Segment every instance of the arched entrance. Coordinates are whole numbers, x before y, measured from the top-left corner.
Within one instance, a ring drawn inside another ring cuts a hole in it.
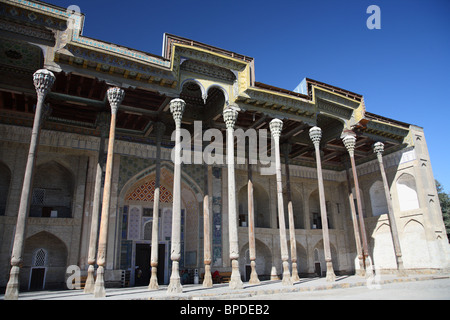
[[[22,289],[31,290],[54,289],[61,289],[65,287],[65,276],[67,265],[67,259],[68,253],[67,248],[63,241],[51,233],[43,231],[36,234],[26,239],[24,249],[24,261],[23,272],[21,272],[21,284],[24,284]]]
[[[257,183],[253,183],[254,211],[254,220],[255,227],[260,228],[270,228],[270,214],[269,197],[267,193],[262,186]],[[247,184],[241,188],[238,194],[239,225],[244,227],[248,226],[248,186]]]
[[[173,165],[169,162],[161,162],[159,212],[153,212],[156,171],[154,166],[147,168],[130,179],[123,188],[119,198],[122,203],[122,239],[121,268],[129,270],[130,274],[130,285],[140,286],[149,285],[151,273],[150,258],[152,243],[152,226],[155,215],[158,214],[159,241],[158,246],[158,284],[165,284],[169,283],[171,265],[170,252],[172,229],[173,183]],[[196,267],[198,258],[198,229],[199,199],[202,199],[201,192],[197,185],[186,174],[182,174],[181,193],[182,197],[181,211],[181,251],[180,270],[191,266]]]
[[[256,271],[260,280],[269,280],[272,266],[272,254],[270,248],[266,244],[259,240],[255,238],[256,264]],[[249,281],[251,272],[249,252],[249,245],[247,242],[240,250],[240,257],[242,257],[239,262],[241,275],[243,275],[245,281]]]

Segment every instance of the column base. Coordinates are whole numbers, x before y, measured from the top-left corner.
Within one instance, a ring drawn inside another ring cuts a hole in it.
[[[204,288],[209,288],[213,287],[213,282],[211,272],[211,266],[209,265],[205,265],[205,272],[204,277],[203,284],[202,284]]]
[[[251,261],[251,273],[250,277],[249,284],[260,284],[260,279],[259,281],[258,275],[256,271],[256,263],[253,259],[253,261]]]
[[[287,261],[283,261],[282,265],[283,265],[282,283],[282,285],[293,285],[292,278],[291,280],[291,275],[289,269],[289,264]]]
[[[300,279],[298,273],[297,266],[297,262],[292,262],[292,277],[291,277],[293,282],[297,282],[301,280]]]
[[[20,267],[16,266],[12,266],[10,273],[10,277],[8,282],[4,298],[4,300],[18,300],[19,290],[19,277]]]
[[[229,286],[230,289],[242,289],[243,287],[243,282],[242,282],[239,270],[238,260],[232,260],[232,272],[230,281]]]
[[[157,267],[152,267],[151,272],[151,276],[148,288],[150,290],[158,290],[159,288],[157,277]]]
[[[272,266],[271,273],[271,277],[270,279],[271,281],[280,280],[278,276],[277,271],[275,266]]]
[[[167,290],[167,294],[176,294],[181,293],[183,292],[183,288],[181,284],[179,272],[179,262],[177,261],[173,261],[172,264],[172,273],[170,278],[170,282]]]
[[[408,275],[404,267],[402,258],[401,256],[397,256],[397,275],[400,277],[408,277]]]
[[[329,282],[335,282],[336,278],[336,276],[333,269],[332,263],[331,261],[327,261],[326,263],[327,267],[326,276],[326,281]]]
[[[97,277],[95,282],[94,291],[94,297],[97,298],[101,298],[106,297],[106,293],[104,279],[104,268],[103,266],[99,266],[97,270]]]
[[[374,277],[375,273],[374,267],[371,260],[370,256],[366,256],[365,261],[365,275],[367,279]]]
[[[88,275],[85,283],[84,292],[86,294],[92,294],[94,291],[95,286],[95,282],[94,277],[95,269],[94,265],[89,265],[88,270]]]

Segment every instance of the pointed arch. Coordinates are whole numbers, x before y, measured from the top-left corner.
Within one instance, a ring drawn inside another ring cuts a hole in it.
[[[387,269],[396,269],[397,265],[396,261],[395,254],[390,227],[388,223],[383,223],[378,226],[374,232],[372,237],[373,257],[373,262],[376,268]]]
[[[425,268],[430,267],[431,261],[429,252],[428,245],[426,238],[425,229],[422,223],[415,219],[410,219],[405,225],[403,231],[403,236],[400,240],[401,244],[404,264],[405,268]]]
[[[197,85],[201,93],[201,97],[205,102],[207,98],[207,90],[205,90],[205,88],[199,80],[192,78],[190,78],[183,81],[180,87],[182,92],[183,90],[185,85],[190,83],[193,84]]]
[[[369,189],[370,200],[371,204],[372,214],[373,216],[377,216],[388,213],[388,207],[383,183],[378,180],[373,183]]]
[[[32,201],[30,211],[30,217],[47,217],[68,218],[72,217],[72,205],[75,188],[75,177],[71,170],[59,162],[54,160],[51,160],[36,166],[36,173],[33,182]]]
[[[254,209],[255,227],[262,228],[270,228],[270,221],[269,198],[267,193],[263,187],[257,183],[253,183]],[[247,184],[241,188],[238,193],[238,201],[239,223],[240,226],[248,226],[248,184]]]
[[[413,175],[407,173],[403,173],[396,181],[397,192],[400,209],[401,211],[405,211],[417,209],[420,207],[417,192],[416,182]]]
[[[222,85],[217,84],[213,84],[209,86],[206,91],[208,95],[208,93],[210,89],[215,88],[219,89],[223,94],[225,99],[225,105],[228,106],[229,104],[229,95],[226,89],[221,86]]]
[[[32,289],[60,289],[65,287],[65,277],[68,261],[68,247],[58,236],[46,231],[41,231],[27,238],[24,243],[24,256],[23,275],[21,275],[21,283],[26,284]],[[33,272],[34,269],[40,269]]]
[[[258,276],[259,280],[266,280],[270,279],[270,275],[272,266],[272,252],[270,248],[262,241],[258,239],[255,239],[256,263],[256,269]],[[249,250],[249,244],[247,241],[240,249],[239,255],[243,258],[239,260],[239,267],[242,275],[244,275],[246,281],[248,281],[250,277],[249,268],[246,268],[250,265]]]

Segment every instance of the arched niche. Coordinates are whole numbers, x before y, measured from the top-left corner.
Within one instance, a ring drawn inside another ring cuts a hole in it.
[[[305,219],[303,209],[303,200],[301,194],[294,188],[291,189],[291,194],[293,213],[294,223],[295,229],[305,229]],[[283,193],[284,210],[285,214],[286,228],[289,228],[289,224],[288,207],[289,204],[287,194]]]
[[[256,261],[255,259],[256,267],[256,271],[260,280],[266,280],[270,279],[270,275],[272,266],[272,253],[269,247],[263,242],[255,238],[255,243]],[[250,274],[251,270],[250,265],[249,248],[249,244],[248,242],[240,248],[240,253],[239,266],[241,274],[246,282],[250,279]]]
[[[301,274],[307,274],[308,272],[308,258],[307,251],[297,240],[296,243],[297,264],[298,273]],[[292,258],[290,246],[290,240],[288,240],[288,246],[289,256],[289,260],[290,262]]]
[[[314,247],[313,252],[314,255],[313,258],[315,272],[319,274],[319,276],[325,276],[327,267],[326,265],[323,240],[319,240]],[[338,269],[338,263],[339,263],[336,249],[332,243],[330,243],[330,248],[333,267],[334,271]]]
[[[322,222],[320,204],[320,202],[319,193],[317,189],[310,194],[309,199],[309,207],[310,213],[309,211],[310,217],[311,229],[322,229]],[[328,201],[326,205],[327,209],[327,216],[328,228],[333,230],[334,226],[332,222],[333,220],[330,215],[331,213],[329,209],[329,204]]]
[[[419,203],[417,193],[416,183],[415,179],[412,175],[407,173],[403,173],[396,181],[397,192],[400,209],[400,211],[405,211],[417,209],[419,208]]]
[[[426,238],[425,229],[422,223],[414,219],[410,219],[406,224],[403,230],[403,235],[400,239],[400,242],[402,250],[402,255],[405,268],[410,269],[415,269],[426,268],[430,267],[431,263],[430,255],[428,247],[428,243]]]
[[[74,179],[73,175],[66,167],[55,161],[50,161],[37,166],[33,184],[32,199],[30,211],[30,217],[63,218],[72,218],[72,205],[74,190]]]
[[[254,219],[255,227],[260,228],[270,228],[270,214],[269,197],[267,193],[263,187],[254,182],[253,187]],[[238,194],[239,226],[248,226],[248,184],[241,188]]]
[[[42,231],[27,238],[24,243],[23,265],[21,275],[21,287],[26,290],[59,289],[65,288],[65,277],[67,266],[68,252],[67,247],[63,241],[52,233],[46,231]]]
[[[373,216],[377,216],[388,213],[388,208],[384,186],[382,182],[378,180],[373,183],[369,189],[369,193],[370,197],[372,213]]]

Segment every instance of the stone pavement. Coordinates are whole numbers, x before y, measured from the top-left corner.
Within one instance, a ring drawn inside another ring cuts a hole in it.
[[[217,284],[212,288],[204,288],[200,285],[183,285],[183,293],[175,295],[166,294],[167,286],[160,286],[160,289],[156,291],[150,291],[145,287],[119,288],[110,288],[106,290],[106,297],[101,299],[96,299],[90,294],[84,294],[82,290],[46,291],[20,293],[19,300],[219,300],[251,298],[258,299],[258,295],[264,295],[325,290],[330,290],[338,288],[346,288],[381,285],[390,283],[419,281],[439,279],[450,279],[450,274],[429,274],[425,275],[410,275],[406,277],[399,277],[395,275],[385,275],[377,276],[371,279],[367,279],[357,276],[338,276],[335,283],[330,283],[326,282],[325,278],[304,278],[290,286],[283,286],[280,281],[263,281],[258,285],[250,285],[244,282],[244,289],[232,290],[228,288],[228,284]],[[4,295],[0,295],[0,300],[3,300]]]

